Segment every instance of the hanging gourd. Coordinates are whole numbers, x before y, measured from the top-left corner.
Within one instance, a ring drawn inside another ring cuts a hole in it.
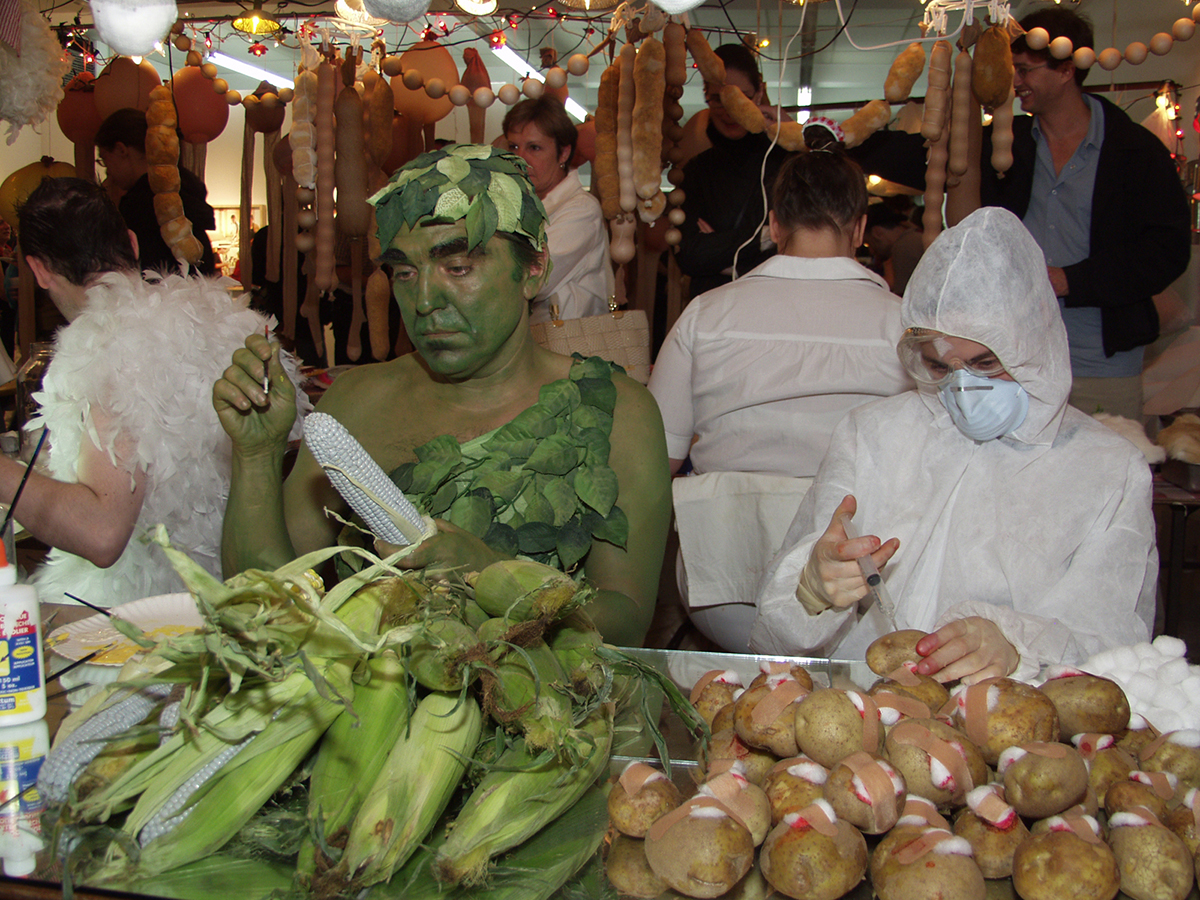
[[[75,166],[78,177],[95,182],[95,150],[94,139],[102,121],[96,109],[93,83],[96,77],[93,73],[85,71],[75,76],[68,84],[55,113],[60,130],[74,145]]]
[[[400,61],[404,74],[403,78],[392,78],[391,85],[394,94],[396,109],[408,120],[410,137],[409,147],[420,146],[419,142],[411,139],[425,129],[425,150],[433,149],[434,125],[452,111],[454,105],[447,95],[436,98],[430,97],[423,84],[435,78],[447,85],[457,85],[459,81],[458,70],[449,52],[435,41],[420,41],[400,56]],[[409,78],[410,71],[419,77]],[[416,84],[415,88],[409,85],[410,80]]]
[[[178,110],[179,127],[184,141],[194,144],[204,144],[210,142],[220,135],[228,123],[229,113],[229,104],[226,97],[214,91],[212,82],[198,66],[185,66],[176,71],[172,79],[172,87]]]
[[[97,112],[102,121],[118,109],[131,108],[146,111],[150,104],[150,92],[161,83],[161,79],[151,63],[145,60],[138,64],[128,57],[118,57],[110,62],[94,81],[94,98]]]
[[[56,177],[71,177],[75,175],[75,170],[71,165],[64,162],[57,162],[50,157],[44,156],[39,160],[23,167],[10,174],[0,185],[0,217],[13,228],[18,227],[17,210],[29,195],[45,178]]]

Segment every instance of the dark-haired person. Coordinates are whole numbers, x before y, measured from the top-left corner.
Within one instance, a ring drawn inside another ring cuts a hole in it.
[[[546,278],[544,213],[520,159],[494,147],[458,144],[409,161],[374,198],[382,262],[390,268],[393,294],[416,352],[384,363],[357,366],[336,379],[317,407],[338,420],[426,513],[438,518],[438,531],[397,563],[408,568],[440,567],[477,572],[495,560],[534,554],[550,565],[583,573],[598,591],[588,610],[607,641],[640,646],[653,615],[670,513],[668,470],[659,411],[647,389],[597,357],[580,361],[546,351],[534,341],[528,323],[528,305]],[[341,526],[324,511],[349,511],[306,446],[285,482],[280,461],[293,418],[290,383],[278,377],[276,348],[260,332],[250,336],[213,390],[213,402],[235,446],[234,474],[224,528],[225,567],[230,574],[252,567],[273,568],[309,551],[336,544]],[[270,392],[262,391],[264,369],[271,374]]]
[[[43,601],[60,601],[65,590],[103,607],[179,590],[182,584],[159,548],[140,539],[147,530],[163,523],[173,543],[212,573],[219,575],[220,525],[229,485],[230,447],[210,403],[210,384],[249,330],[261,332],[268,322],[209,280],[171,275],[145,282],[139,272],[136,239],[103,189],[77,178],[46,178],[30,195],[19,211],[19,242],[34,276],[69,322],[56,336],[54,357],[44,378],[39,423],[49,428],[49,477],[32,472],[14,514],[23,526],[53,549],[34,577]],[[0,457],[0,495],[11,497],[26,469],[8,458]]]
[[[883,267],[885,276],[893,293],[902,296],[909,279],[924,251],[922,233],[911,220],[894,207],[884,202],[872,204],[868,207],[864,242],[871,253],[875,264]]]
[[[1141,376],[1144,346],[1159,337],[1159,320],[1152,297],[1164,290],[1187,269],[1191,251],[1188,206],[1170,154],[1158,139],[1110,101],[1081,90],[1088,70],[1076,68],[1072,58],[1057,60],[1046,50],[1032,50],[1023,36],[1013,43],[1014,89],[1023,112],[1014,122],[1013,165],[1002,178],[990,168],[990,128],[984,143],[982,197],[984,205],[1004,206],[1021,218],[1046,256],[1048,278],[1061,307],[1070,345],[1073,380],[1070,404],[1090,414],[1099,410],[1140,420],[1142,412]],[[1021,19],[1023,29],[1045,28],[1051,39],[1066,35],[1075,47],[1095,47],[1091,23],[1074,10],[1056,7],[1037,11]]]
[[[766,134],[750,134],[730,116],[720,101],[721,85],[705,83],[704,90],[710,118],[705,133],[712,145],[685,164],[683,184],[685,221],[680,227],[682,238],[676,255],[681,271],[691,277],[690,292],[693,298],[731,280],[735,257],[739,276],[749,271],[775,252],[764,223],[764,184],[768,195],[774,178],[788,154],[780,147],[769,149],[771,142]],[[768,120],[774,120],[777,110],[766,102],[765,87],[754,55],[744,44],[723,44],[714,50],[725,64],[726,84],[736,87],[762,109]]]
[[[608,311],[615,285],[607,232],[598,200],[584,188],[571,164],[577,141],[577,130],[558,99],[545,95],[537,99],[526,99],[512,106],[501,124],[507,148],[526,162],[528,176],[546,211],[548,248],[552,265],[546,283],[531,303],[530,323],[550,321],[555,308],[561,320],[599,315]]]
[[[848,410],[869,400],[900,393],[913,385],[894,351],[901,332],[899,303],[882,279],[854,259],[866,224],[867,194],[862,170],[841,152],[814,152],[793,156],[782,167],[773,187],[769,227],[779,252],[737,280],[697,297],[686,307],[668,335],[657,358],[648,386],[662,409],[672,472],[677,472],[688,455],[697,474],[738,472],[812,479],[834,428]],[[723,544],[753,541],[749,528],[721,529],[717,523],[729,517],[677,515],[682,546],[695,566],[717,557]],[[726,649],[744,651],[755,607],[739,603],[720,624],[710,625],[711,609],[691,617]],[[710,478],[708,492],[716,491],[723,480],[743,503],[748,479]],[[674,486],[678,512],[682,491],[700,490],[700,481],[685,478]],[[693,605],[704,601],[702,584],[688,595]],[[746,578],[746,571],[728,571],[728,579]],[[780,526],[795,513],[794,499]]]
[[[180,264],[162,236],[155,208],[155,193],[152,189],[146,155],[147,120],[144,111],[125,107],[110,114],[97,131],[95,142],[100,162],[107,172],[107,182],[122,191],[118,204],[120,212],[127,226],[138,238],[138,269],[158,271],[180,271]],[[184,166],[178,166],[178,191],[182,203],[183,213],[191,223],[193,232],[203,248],[203,256],[194,269],[200,274],[211,275],[217,272],[215,257],[206,231],[216,228],[215,213],[207,201],[207,189],[202,180]],[[163,177],[173,179],[174,175],[169,173]]]

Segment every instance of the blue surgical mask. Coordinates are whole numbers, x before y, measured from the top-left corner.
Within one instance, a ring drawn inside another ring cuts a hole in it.
[[[1011,432],[1020,426],[1028,411],[1028,394],[1017,382],[974,375],[964,369],[955,369],[939,389],[939,395],[953,422],[965,436],[977,441],[988,441]]]

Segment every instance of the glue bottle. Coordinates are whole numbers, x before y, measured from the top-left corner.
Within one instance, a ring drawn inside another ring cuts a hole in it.
[[[9,562],[1,540],[0,543],[0,727],[17,725],[42,719],[46,712],[46,702],[39,602],[34,588],[26,584],[17,584],[17,567]]]
[[[41,814],[46,807],[46,800],[37,787],[37,778],[50,746],[48,728],[44,719],[21,725],[0,727],[0,865],[6,877],[24,877],[34,873],[37,861],[36,856],[44,847],[41,825]]]

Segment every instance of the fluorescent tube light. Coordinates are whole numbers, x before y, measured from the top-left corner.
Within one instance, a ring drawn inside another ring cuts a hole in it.
[[[279,88],[294,88],[294,82],[277,74],[219,52],[211,52],[208,57],[209,61],[228,69],[250,77],[268,81]]]
[[[506,45],[492,48],[493,53],[521,77],[531,77],[539,81],[545,81],[544,76],[534,68],[518,54]],[[586,110],[576,101],[568,97],[564,103],[567,113],[580,122],[585,122],[587,114]]]

